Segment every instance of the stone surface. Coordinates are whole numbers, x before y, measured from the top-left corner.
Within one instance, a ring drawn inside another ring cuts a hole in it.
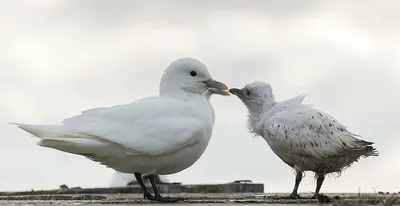
[[[300,194],[301,199],[288,199],[289,194],[279,193],[263,193],[264,189],[263,184],[258,184],[238,182],[237,183],[206,185],[160,185],[160,190],[164,196],[177,196],[184,197],[185,201],[178,203],[182,205],[204,204],[221,205],[229,205],[238,203],[245,204],[249,204],[260,203],[274,205],[294,205],[298,204],[307,205],[320,205],[319,200],[310,198],[313,194]],[[0,192],[0,205],[92,205],[111,205],[116,204],[123,205],[142,204],[146,205],[159,203],[144,200],[141,188],[138,186],[114,188],[90,188],[86,189],[76,188],[67,189],[66,185],[57,190],[37,191],[15,192]],[[329,194],[322,196],[324,200],[329,202],[329,205],[343,206],[348,205],[384,205],[383,201],[389,202],[391,197],[399,198],[400,194],[393,195],[385,193],[361,194]],[[400,200],[395,204],[385,204],[385,206],[396,205],[400,205]]]
[[[0,196],[0,205],[77,205],[111,205],[116,204],[120,205],[145,204],[145,205],[158,203],[144,200],[142,194],[64,194],[60,195],[55,194],[53,195],[29,195],[7,196]],[[198,205],[207,204],[220,204],[229,205],[237,203],[248,204],[261,203],[275,205],[294,205],[298,204],[307,205],[319,205],[318,200],[309,198],[312,194],[302,194],[300,195],[306,199],[299,199],[295,200],[285,198],[290,194],[285,194],[273,193],[275,194],[265,193],[181,193],[179,194],[176,193],[172,194],[163,194],[170,196],[179,196],[184,197],[187,199],[179,204],[188,205],[194,204]],[[327,205],[364,205],[383,205],[381,202],[391,197],[391,195],[365,194],[328,194],[326,195],[332,199],[332,203]],[[339,196],[337,200],[333,200],[335,196]],[[400,205],[400,201],[399,203],[394,205]]]
[[[161,193],[250,193],[260,193],[264,191],[264,184],[242,183],[229,183],[227,184],[209,184],[187,185],[172,184],[166,185],[159,185],[159,189]],[[127,187],[103,188],[91,188],[83,189],[79,188],[75,189],[44,190],[40,191],[9,192],[0,192],[0,196],[23,195],[37,195],[60,194],[105,194],[128,193],[142,193],[142,189],[137,185]],[[152,191],[151,187],[149,184],[148,187],[149,191]]]

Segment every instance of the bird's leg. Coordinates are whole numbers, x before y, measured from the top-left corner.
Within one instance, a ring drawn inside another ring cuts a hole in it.
[[[289,197],[289,198],[294,199],[300,198],[299,197],[298,193],[297,195],[298,188],[303,176],[303,173],[300,171],[296,170],[296,176],[294,188],[292,192]]]
[[[162,182],[160,177],[158,176],[160,175],[155,175],[155,180],[157,184],[163,184],[163,182]]]
[[[144,198],[147,199],[151,200],[155,200],[155,197],[148,191],[146,186],[144,184],[142,178],[142,174],[138,173],[134,173],[136,179],[139,184],[140,185],[144,192]]]
[[[153,190],[155,194],[155,200],[161,202],[167,202],[171,203],[180,201],[184,200],[184,198],[176,197],[177,198],[169,197],[162,197],[158,189],[156,182],[156,176],[154,174],[150,174],[149,177],[150,182],[152,186]]]
[[[316,189],[314,194],[312,198],[318,198],[319,192],[323,183],[324,179],[325,179],[325,175],[323,174],[318,174],[316,185]]]

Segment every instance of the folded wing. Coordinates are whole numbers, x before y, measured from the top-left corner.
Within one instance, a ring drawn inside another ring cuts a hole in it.
[[[338,155],[344,152],[351,151],[366,151],[368,146],[374,143],[358,139],[356,135],[348,131],[345,126],[341,124],[335,119],[327,114],[308,106],[295,109],[285,110],[278,112],[271,116],[267,117],[263,120],[264,124],[264,133],[270,137],[270,141],[276,147],[280,147],[298,155],[318,158],[322,158],[334,155]],[[375,152],[372,150],[371,154]]]
[[[185,106],[185,104],[176,100],[172,99],[148,98],[137,101],[131,104],[114,106],[105,108],[100,108],[83,111],[82,114],[66,119],[59,125],[39,125],[17,124],[20,128],[28,132],[37,137],[41,138],[40,145],[50,147],[68,152],[87,155],[87,153],[98,151],[99,148],[114,150],[108,152],[120,152],[122,147],[125,153],[136,155],[158,155],[173,152],[196,142],[204,133],[205,127],[205,123],[190,115],[192,111],[190,107]]]

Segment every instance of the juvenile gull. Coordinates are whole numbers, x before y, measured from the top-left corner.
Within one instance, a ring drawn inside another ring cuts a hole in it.
[[[86,157],[123,173],[133,173],[144,191],[144,198],[161,202],[170,201],[177,201],[182,198],[161,197],[155,181],[155,175],[165,175],[177,173],[193,165],[200,157],[206,149],[212,134],[214,116],[211,104],[204,96],[210,88],[215,89],[220,94],[229,95],[228,89],[226,85],[213,79],[205,65],[196,59],[185,58],[172,62],[162,76],[159,88],[160,92],[159,96],[150,97],[138,100],[130,104],[84,110],[80,115],[65,119],[60,125],[41,125],[15,124],[20,128],[33,135],[40,138],[39,145]],[[143,183],[141,174],[148,174],[155,195],[151,194]]]
[[[313,171],[317,180],[315,192],[313,198],[317,197],[326,174],[333,173],[339,173],[349,166],[354,162],[358,161],[360,157],[378,156],[376,149],[372,146],[373,142],[364,141],[358,138],[359,136],[348,131],[346,127],[340,123],[334,118],[327,114],[314,108],[310,105],[306,105],[302,103],[305,96],[304,94],[282,102],[276,102],[270,85],[262,82],[254,82],[241,89],[233,88],[228,91],[239,97],[246,106],[249,112],[248,125],[249,131],[263,137],[277,156],[296,171],[295,187],[289,198],[298,198],[297,190],[302,179],[304,171]]]

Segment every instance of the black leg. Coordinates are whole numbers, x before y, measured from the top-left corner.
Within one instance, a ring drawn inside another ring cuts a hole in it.
[[[155,197],[148,191],[146,186],[144,184],[142,179],[142,175],[139,173],[134,173],[136,179],[139,184],[140,185],[144,192],[144,198],[147,199],[151,200],[155,200]]]
[[[156,182],[156,176],[154,174],[150,174],[152,175],[149,175],[149,179],[152,186],[153,190],[155,194],[155,200],[161,202],[167,202],[171,203],[180,201],[184,200],[184,198],[176,197],[177,198],[167,197],[162,197],[158,189]]]
[[[293,190],[289,197],[289,198],[293,198],[295,199],[299,198],[297,191],[298,191],[298,188],[303,176],[303,173],[301,171],[297,171],[296,169],[296,173],[295,184]]]
[[[313,196],[313,198],[317,198],[319,194],[321,187],[325,178],[325,175],[323,174],[319,174],[317,178],[316,188],[315,192]]]
[[[162,198],[162,196],[161,196],[159,191],[155,180],[155,176],[154,174],[150,174],[149,177],[150,182],[152,186],[155,196],[156,201],[157,200]]]

